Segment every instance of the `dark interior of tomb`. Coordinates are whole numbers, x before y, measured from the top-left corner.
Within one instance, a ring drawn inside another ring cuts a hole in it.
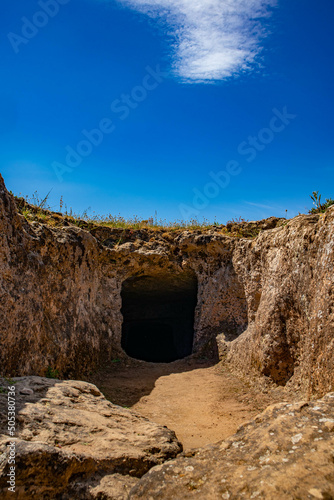
[[[194,314],[197,301],[197,279],[194,273],[185,272],[180,274],[133,277],[128,279],[123,283],[121,295],[123,320],[122,333],[122,348],[130,357],[144,361],[168,363],[186,357],[192,353],[194,329]]]

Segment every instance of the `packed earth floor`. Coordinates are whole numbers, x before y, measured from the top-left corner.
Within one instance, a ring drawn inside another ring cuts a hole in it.
[[[90,380],[97,385],[107,398],[115,404],[129,408],[155,422],[175,431],[178,438],[182,443],[185,451],[219,441],[235,433],[239,426],[248,421],[271,404],[282,400],[282,393],[264,392],[249,386],[247,382],[240,379],[229,371],[223,363],[215,364],[183,360],[171,363],[141,363],[136,366],[127,365],[117,361]]]

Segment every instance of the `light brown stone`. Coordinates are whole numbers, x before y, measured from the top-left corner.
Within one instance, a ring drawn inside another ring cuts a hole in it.
[[[334,421],[334,392],[321,399],[313,402],[302,402],[293,404],[283,403],[270,407],[249,423],[241,427],[235,435],[225,441],[183,454],[174,460],[151,469],[130,492],[129,499],[135,500],[151,498],[169,500],[194,498],[209,500],[225,499],[232,500],[250,499],[269,500],[310,500],[317,498],[327,500],[334,498],[334,435],[325,424]]]
[[[17,211],[15,203],[0,177],[0,343],[0,368],[2,375],[45,375],[49,366],[64,378],[78,378],[115,358],[128,359],[121,347],[122,324],[121,291],[123,281],[132,276],[178,276],[187,271],[197,274],[198,292],[195,320],[194,355],[207,357],[220,355],[226,358],[232,368],[247,376],[261,376],[273,383],[287,386],[305,395],[322,395],[334,388],[334,296],[333,289],[334,207],[327,210],[325,215],[302,215],[289,221],[273,218],[243,225],[251,231],[261,228],[260,234],[254,239],[233,238],[223,234],[221,226],[205,231],[155,231],[149,228],[135,231],[96,226],[91,227],[83,221],[79,222],[85,229],[78,228],[63,218],[64,227],[54,227],[38,222],[28,223]],[[63,219],[57,214],[58,225]]]
[[[8,436],[7,425],[7,394],[0,393],[0,420],[2,433],[0,437],[0,498],[5,499],[15,498],[24,499],[41,499],[106,498],[114,500],[122,500],[127,498],[127,493],[140,477],[152,467],[176,456],[183,449],[172,431],[130,411],[108,402],[94,385],[78,381],[62,381],[36,377],[22,377],[10,382],[15,385],[17,415],[16,419],[17,431],[14,437]],[[16,496],[7,490],[7,481],[9,451],[8,444],[15,441],[16,461]],[[23,387],[31,388],[34,392],[28,396],[20,393]],[[9,382],[1,379],[1,386],[5,389]]]

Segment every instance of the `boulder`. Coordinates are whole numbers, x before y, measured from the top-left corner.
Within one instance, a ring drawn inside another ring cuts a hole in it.
[[[0,396],[0,420],[2,431],[0,438],[0,498],[41,499],[105,498],[119,500],[127,498],[128,490],[152,467],[174,457],[182,451],[182,446],[178,441],[174,432],[128,410],[108,402],[94,385],[79,381],[63,381],[32,376],[14,379],[8,382],[2,379],[2,392]],[[15,388],[16,423],[17,429],[13,437],[8,435],[7,422],[7,400],[6,389],[9,385]],[[9,456],[12,449],[15,449],[15,474],[16,478],[15,497],[8,489]],[[27,394],[20,394],[23,387],[34,392]]]

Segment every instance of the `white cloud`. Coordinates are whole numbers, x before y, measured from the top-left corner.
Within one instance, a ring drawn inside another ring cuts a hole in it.
[[[137,10],[164,23],[172,37],[174,69],[177,74],[183,81],[196,82],[220,80],[237,75],[253,67],[261,50],[261,41],[266,34],[265,21],[270,16],[271,10],[276,4],[277,0],[117,0],[122,4]]]
[[[253,206],[257,208],[266,209],[274,210],[276,208],[274,207],[262,204],[256,203],[245,201],[245,203],[251,206]]]

